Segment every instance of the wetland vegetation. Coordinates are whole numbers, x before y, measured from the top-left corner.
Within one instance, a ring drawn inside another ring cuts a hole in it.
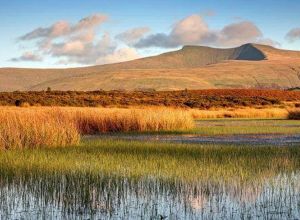
[[[179,109],[152,108],[128,109],[108,108],[54,108],[36,107],[24,108],[6,107],[1,109],[0,120],[0,219],[165,219],[202,219],[221,218],[234,219],[249,218],[272,219],[296,219],[300,217],[300,151],[299,144],[300,120],[275,119],[203,119],[194,121],[190,111]],[[218,138],[236,138],[237,134],[257,141],[244,142],[239,138],[238,143],[218,142]],[[275,139],[283,135],[297,137],[292,144],[284,141],[280,143]],[[165,139],[169,135],[194,141],[181,142]],[[259,134],[275,140],[271,143],[259,142]],[[135,137],[151,136],[155,136],[155,141],[143,138],[135,140]],[[205,138],[211,138],[211,142],[204,142]]]
[[[53,91],[49,87],[46,91],[26,91],[4,92],[0,92],[0,105],[12,106],[25,104],[35,106],[78,106],[84,107],[109,106],[117,107],[148,106],[160,106],[194,108],[206,110],[216,108],[262,107],[271,106],[276,107],[281,106],[285,106],[287,102],[291,102],[293,106],[298,106],[300,101],[300,92],[296,91],[271,90],[255,89],[218,89],[196,90],[162,91],[149,90],[132,91],[118,90],[106,91],[102,90],[94,91]]]
[[[80,145],[67,148],[13,150],[0,153],[1,173],[0,198],[1,218],[55,218],[59,219],[70,218],[103,218],[158,219],[165,215],[170,219],[227,218],[257,217],[262,218],[299,218],[300,187],[299,183],[300,151],[298,147],[282,147],[266,146],[258,147],[246,145],[241,147],[230,145],[200,145],[165,143],[149,143],[132,141],[110,140],[83,140]]]

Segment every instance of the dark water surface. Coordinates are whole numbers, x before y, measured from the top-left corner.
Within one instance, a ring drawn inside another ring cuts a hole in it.
[[[126,140],[147,141],[154,141],[167,142],[182,143],[201,144],[205,143],[216,144],[223,144],[246,145],[244,144],[251,145],[272,145],[277,146],[296,145],[300,145],[300,134],[249,134],[227,135],[210,136],[208,135],[195,135],[191,134],[187,135],[163,135],[148,134],[144,135],[105,135],[87,136],[86,138],[90,139],[97,138],[95,139],[101,138],[105,138]]]

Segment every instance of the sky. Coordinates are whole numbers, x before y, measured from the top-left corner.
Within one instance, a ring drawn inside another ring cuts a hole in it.
[[[300,0],[262,0],[258,1],[234,0],[212,0],[208,1],[194,0],[134,0],[130,1],[118,0],[46,0],[42,1],[34,0],[14,0],[8,1],[0,0],[0,26],[1,30],[0,39],[0,67],[62,68],[105,64],[125,61],[158,54],[165,52],[179,49],[184,45],[200,45],[225,48],[234,47],[247,43],[257,43],[270,45],[278,48],[294,50],[300,50]]]

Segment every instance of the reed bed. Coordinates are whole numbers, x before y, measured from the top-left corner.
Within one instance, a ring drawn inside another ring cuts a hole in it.
[[[68,108],[65,114],[70,120],[75,122],[81,134],[92,134],[112,132],[132,132],[161,131],[184,130],[195,128],[195,124],[193,119],[189,113],[183,110],[170,108],[156,108],[134,109],[106,108]]]
[[[231,184],[235,181],[253,181],[276,175],[282,171],[289,171],[298,170],[300,166],[299,155],[300,157],[300,150],[296,147],[257,146],[245,145],[240,146],[233,145],[211,144],[184,144],[130,141],[100,138],[102,139],[85,139],[77,146],[70,148],[40,149],[36,150],[25,150],[21,152],[15,150],[4,152],[0,152],[0,175],[30,174],[35,175],[45,175],[47,176],[59,174],[64,175],[74,175],[78,177],[88,175],[96,177],[102,176],[135,179],[141,179],[154,177],[166,181],[175,181],[192,182],[196,183],[201,180],[206,181],[227,182]]]
[[[110,132],[122,132],[159,131],[164,131],[189,129],[194,127],[194,123],[193,119],[188,112],[182,110],[162,108],[138,109],[126,109],[114,108],[110,109],[104,108],[61,108],[41,107],[19,108],[8,107],[0,109],[0,149],[25,148],[36,148],[58,146],[74,145],[79,143],[79,136],[83,135]]]
[[[169,216],[173,213],[185,213],[177,219],[203,219],[209,219],[212,214],[211,207],[219,208],[215,213],[221,210],[220,217],[215,218],[238,219],[247,212],[247,216],[262,216],[269,220],[269,215],[263,216],[261,212],[268,213],[278,209],[278,215],[271,214],[274,219],[286,219],[293,215],[289,215],[288,210],[298,213],[299,195],[299,168],[300,148],[288,146],[284,147],[264,146],[259,147],[247,145],[242,146],[211,144],[213,145],[199,144],[195,145],[167,143],[122,141],[105,139],[98,140],[83,140],[78,147],[67,148],[45,149],[19,151],[15,150],[0,152],[0,202],[3,215],[1,219],[9,219],[19,213],[23,214],[19,219],[110,219],[116,216],[122,219],[162,219],[152,217],[155,213]],[[34,215],[35,211],[45,215],[38,218]],[[190,209],[190,204],[196,209]]]
[[[233,108],[229,109],[222,109],[210,110],[190,109],[189,111],[191,115],[192,115],[194,119],[199,119],[220,118],[276,118],[287,119],[289,115],[289,110],[284,108],[253,108]]]
[[[49,147],[75,145],[79,143],[79,136],[78,132],[74,123],[59,115],[51,114],[46,114],[46,112],[32,111],[25,110],[15,111],[0,110],[0,149],[13,149],[34,148]]]

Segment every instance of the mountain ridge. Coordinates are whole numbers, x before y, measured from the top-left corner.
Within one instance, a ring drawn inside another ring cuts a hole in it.
[[[168,52],[155,56],[147,57],[125,62],[119,63],[113,65],[118,65],[124,68],[141,68],[141,69],[150,68],[191,68],[203,66],[220,62],[220,61],[233,60],[265,60],[266,56],[252,44],[245,44],[241,46],[234,48],[214,48],[206,46],[196,46],[188,45],[184,46],[179,50]],[[178,63],[178,58],[182,62]],[[136,65],[137,60],[140,64]],[[130,65],[129,67],[126,65]]]
[[[300,51],[281,50],[270,46],[249,43],[233,48],[216,48],[201,46],[186,45],[179,50],[165,53],[155,56],[142,58],[135,60],[119,63],[86,67],[59,69],[37,69],[15,68],[0,68],[0,91],[29,90],[44,90],[48,87],[59,90],[94,90],[103,89],[107,90],[116,89],[134,90],[139,89],[174,90],[189,88],[190,89],[231,88],[287,88],[300,86]]]

